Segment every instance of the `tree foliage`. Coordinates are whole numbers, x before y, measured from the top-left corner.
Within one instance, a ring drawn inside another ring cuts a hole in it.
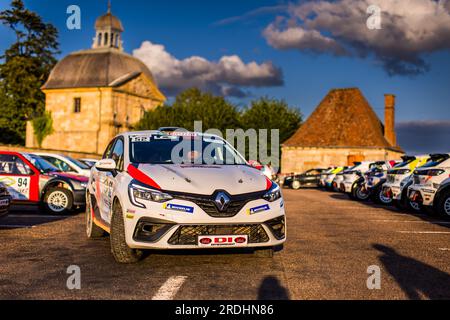
[[[44,112],[41,116],[35,117],[32,121],[32,125],[34,130],[34,134],[36,138],[39,147],[42,147],[42,143],[47,136],[53,133],[53,122],[52,117],[50,112]]]
[[[299,110],[288,106],[286,102],[282,100],[263,98],[252,101],[249,107],[241,110],[221,96],[214,96],[208,93],[203,93],[197,89],[189,89],[179,94],[175,99],[172,105],[166,105],[159,107],[154,110],[146,112],[143,118],[137,125],[137,129],[143,130],[158,129],[159,127],[170,126],[182,127],[190,130],[194,130],[194,121],[203,121],[203,131],[213,128],[220,130],[225,138],[225,129],[236,129],[241,128],[245,130],[250,129],[280,129],[280,141],[283,142],[293,134],[298,128],[302,120],[302,116]]]
[[[4,61],[0,66],[0,128],[1,132],[0,141],[10,143],[23,143],[25,135],[25,121],[42,115],[45,108],[45,97],[40,88],[45,82],[51,70],[57,62],[54,55],[58,53],[57,30],[53,25],[43,22],[40,16],[24,7],[23,0],[12,0],[10,8],[0,12],[0,22],[14,32],[16,40],[0,57]]]
[[[178,95],[172,105],[167,105],[161,106],[152,111],[145,113],[144,117],[137,125],[137,129],[157,129],[163,126],[172,126],[181,127],[190,130],[194,130],[194,121],[202,121],[204,130],[211,128],[215,128],[221,130],[224,135],[226,128],[232,128],[239,127],[240,123],[239,121],[240,115],[237,108],[222,97],[218,96],[214,96],[208,93],[203,93],[199,90],[194,88],[186,90]]]

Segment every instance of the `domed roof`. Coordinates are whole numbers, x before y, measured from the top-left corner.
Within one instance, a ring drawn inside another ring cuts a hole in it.
[[[113,87],[119,85],[129,79],[143,73],[154,83],[153,75],[146,65],[138,59],[115,48],[104,48],[100,49],[92,49],[75,52],[70,54],[58,62],[51,72],[47,81],[42,88],[47,89],[77,88],[96,87]]]
[[[114,16],[109,12],[97,18],[97,19],[95,23],[95,29],[106,29],[110,28],[123,32],[124,30],[121,22],[118,18]]]

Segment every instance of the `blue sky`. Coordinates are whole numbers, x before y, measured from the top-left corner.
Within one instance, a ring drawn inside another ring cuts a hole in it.
[[[241,99],[233,98],[236,102],[245,105],[252,97],[267,96],[286,99],[290,105],[299,107],[305,116],[309,115],[331,88],[350,87],[359,87],[379,116],[383,121],[383,94],[392,93],[397,96],[397,121],[403,125],[420,122],[434,124],[438,121],[447,121],[450,127],[450,56],[448,48],[421,55],[430,66],[429,72],[412,77],[401,75],[389,76],[377,60],[369,53],[366,58],[351,56],[335,56],[328,52],[318,54],[299,50],[281,50],[269,44],[263,33],[266,27],[280,15],[286,15],[285,1],[269,0],[188,1],[182,0],[175,1],[112,0],[112,12],[121,19],[125,29],[123,36],[125,50],[129,53],[140,47],[144,41],[164,45],[166,51],[179,60],[194,56],[199,56],[211,62],[217,62],[224,56],[237,55],[245,64],[254,61],[260,64],[269,62],[282,71],[284,85],[244,88],[251,95]],[[60,32],[61,57],[73,51],[90,47],[94,33],[93,26],[96,18],[106,12],[107,0],[25,0],[25,5],[42,16],[44,20],[53,23]],[[81,30],[67,30],[66,25],[66,9],[71,3],[81,7]],[[13,34],[3,26],[0,26],[0,52],[8,47],[14,40]],[[10,1],[0,0],[0,11],[9,6]],[[450,132],[445,134],[450,139]]]

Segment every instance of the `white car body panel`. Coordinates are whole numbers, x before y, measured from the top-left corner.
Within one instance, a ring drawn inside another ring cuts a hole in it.
[[[37,152],[33,153],[39,156],[51,157],[59,160],[66,163],[68,165],[74,170],[76,174],[88,177],[90,176],[90,169],[84,169],[75,163],[70,159],[62,155],[51,153]]]

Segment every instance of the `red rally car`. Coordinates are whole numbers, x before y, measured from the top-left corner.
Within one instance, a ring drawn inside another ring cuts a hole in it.
[[[72,174],[63,173],[51,164],[38,156],[32,154],[15,152],[0,151],[0,183],[6,186],[14,204],[39,204],[50,213],[55,214],[66,214],[76,208],[85,206],[85,194],[88,181],[88,178]]]

